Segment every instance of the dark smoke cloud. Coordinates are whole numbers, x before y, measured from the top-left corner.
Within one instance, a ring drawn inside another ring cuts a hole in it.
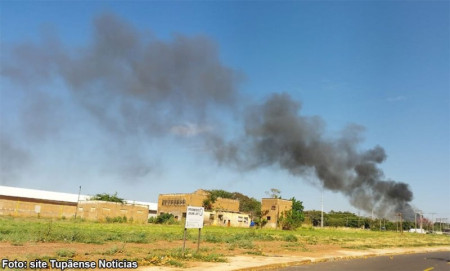
[[[391,217],[398,212],[402,212],[404,217],[408,219],[415,216],[409,203],[413,196],[407,184],[386,180],[377,165],[385,160],[386,155],[383,149],[379,146],[366,151],[360,151],[356,148],[362,139],[360,133],[362,128],[358,126],[348,127],[338,139],[329,139],[324,137],[324,123],[319,117],[307,117],[299,115],[300,104],[294,101],[286,94],[274,94],[262,105],[253,107],[247,112],[245,122],[245,135],[241,139],[228,143],[219,137],[212,138],[210,142],[216,156],[220,163],[232,165],[241,169],[252,169],[264,166],[277,165],[295,175],[301,176],[310,173],[312,169],[324,188],[337,192],[341,192],[349,198],[352,205],[369,213],[373,210],[380,217]]]
[[[234,110],[239,100],[237,88],[242,80],[242,74],[222,64],[216,44],[209,39],[201,36],[191,37],[176,35],[169,41],[160,40],[150,35],[145,35],[133,26],[111,14],[104,14],[94,19],[92,40],[85,46],[77,47],[62,44],[57,35],[45,32],[40,43],[28,42],[17,45],[2,46],[1,75],[27,91],[25,95],[30,101],[24,103],[20,113],[24,132],[39,140],[54,139],[55,134],[70,134],[72,124],[63,115],[77,110],[63,110],[59,102],[69,100],[91,116],[87,121],[92,126],[101,126],[108,145],[105,161],[97,163],[102,171],[116,171],[120,177],[127,180],[144,178],[159,165],[148,161],[141,145],[151,137],[173,134],[179,137],[203,136],[218,133],[210,126],[212,113],[217,109]],[[386,180],[377,165],[387,159],[384,150],[378,146],[365,152],[356,149],[362,140],[363,127],[354,125],[345,129],[337,140],[325,138],[325,123],[318,117],[307,117],[299,115],[300,104],[284,94],[275,94],[262,105],[249,108],[245,116],[244,137],[229,143],[218,136],[210,137],[209,144],[220,163],[236,166],[241,169],[252,169],[265,166],[277,165],[297,176],[303,176],[314,172],[324,188],[345,194],[354,206],[368,212],[374,211],[380,216],[387,216],[400,211],[407,217],[412,213],[409,203],[413,198],[407,184]],[[2,138],[0,148],[2,182],[13,179],[23,165],[30,163],[30,155],[10,141]],[[70,91],[54,98],[55,93],[39,87],[59,82]],[[88,138],[91,132],[85,131]]]
[[[24,149],[19,146],[8,136],[0,132],[0,185],[6,185],[13,184],[19,182],[21,174],[21,171],[30,166],[31,162],[31,157],[28,151]]]
[[[220,60],[216,44],[206,37],[187,37],[180,35],[175,35],[172,40],[167,42],[143,35],[130,24],[111,14],[105,14],[95,18],[93,38],[88,46],[79,48],[65,48],[55,35],[46,34],[41,44],[29,43],[21,44],[13,47],[10,52],[11,56],[8,62],[2,66],[1,74],[20,84],[32,84],[41,83],[53,77],[62,79],[85,108],[112,132],[128,133],[132,131],[140,130],[151,135],[160,132],[167,132],[171,125],[179,124],[179,117],[184,117],[196,121],[207,116],[206,111],[213,106],[229,107],[235,103],[237,96],[237,86],[242,78],[241,74],[223,65]]]
[[[56,34],[47,31],[43,33],[41,42],[27,42],[16,45],[6,45],[1,68],[1,75],[26,90],[30,101],[24,104],[21,112],[23,131],[32,137],[42,140],[53,137],[64,126],[65,131],[70,133],[71,126],[60,119],[61,111],[56,110],[53,101],[58,99],[51,91],[38,93],[37,88],[56,82],[62,82],[69,90],[69,97],[81,108],[93,117],[86,121],[103,128],[107,137],[117,141],[116,149],[121,147],[128,148],[130,143],[122,144],[123,141],[130,142],[171,134],[178,125],[188,122],[200,126],[210,120],[212,110],[228,109],[236,104],[237,96],[237,87],[242,79],[242,74],[222,64],[216,44],[205,36],[188,37],[181,35],[174,35],[170,41],[160,40],[149,34],[145,34],[123,20],[112,14],[104,14],[94,19],[92,40],[85,46],[77,47],[62,44]],[[131,177],[144,176],[151,171],[152,166],[146,167],[143,153],[127,157],[133,161],[128,160],[115,167],[109,167],[120,171],[119,175]],[[137,146],[132,146],[136,151],[143,151]],[[124,149],[119,149],[117,153],[128,152]]]

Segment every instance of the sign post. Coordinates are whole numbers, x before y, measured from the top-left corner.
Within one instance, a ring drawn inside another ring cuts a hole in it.
[[[204,214],[204,209],[205,208],[201,207],[188,206],[187,208],[186,217],[186,221],[184,230],[183,247],[183,255],[185,254],[185,250],[186,234],[188,228],[197,228],[199,229],[197,246],[197,252],[199,251],[200,241],[201,232],[201,228],[203,228]]]

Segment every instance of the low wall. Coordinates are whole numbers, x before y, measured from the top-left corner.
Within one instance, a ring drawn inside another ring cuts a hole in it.
[[[6,216],[23,217],[63,218],[74,218],[77,210],[77,203],[53,201],[36,199],[2,196],[0,196],[0,215]],[[78,208],[77,217],[95,221],[107,221],[107,218],[126,217],[128,222],[145,223],[147,222],[149,214],[149,208],[147,205],[131,204],[124,204],[111,202],[97,201],[80,201],[78,204]]]
[[[78,212],[77,217],[83,218],[88,220],[99,221],[107,221],[108,218],[112,219],[119,217],[126,217],[128,222],[146,223],[148,219],[149,208],[147,205],[129,204],[125,204],[112,202],[96,201],[87,201],[83,202],[79,202],[78,208]]]
[[[74,203],[53,202],[49,201],[34,199],[29,199],[13,197],[8,197],[2,196],[0,199],[0,215],[5,215],[19,217],[35,217],[58,218],[69,218],[74,217],[76,209],[76,204]]]

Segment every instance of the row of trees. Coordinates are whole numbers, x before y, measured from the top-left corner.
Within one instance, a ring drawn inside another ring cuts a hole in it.
[[[394,231],[401,230],[402,227],[404,231],[406,231],[417,226],[414,221],[402,221],[402,224],[398,221],[390,221],[386,219],[381,219],[377,218],[372,220],[371,218],[359,216],[353,213],[349,212],[339,212],[331,211],[328,213],[324,212],[324,226],[331,227],[339,227],[362,228],[376,230],[385,230]],[[320,226],[321,222],[321,211],[312,210],[310,211],[305,211],[305,222],[314,226]],[[430,221],[425,218],[422,222],[423,229],[427,229],[433,226]]]

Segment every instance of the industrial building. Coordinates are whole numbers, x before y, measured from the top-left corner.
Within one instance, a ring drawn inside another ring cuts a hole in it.
[[[292,200],[287,200],[275,198],[263,198],[261,202],[262,219],[266,219],[267,223],[264,227],[273,228],[277,228],[280,218],[284,216],[286,212],[292,210]]]
[[[237,212],[215,211],[205,211],[204,216],[204,224],[207,225],[219,226],[228,227],[249,227],[251,220],[248,214]]]
[[[187,206],[203,206],[203,201],[208,198],[209,192],[199,189],[192,193],[168,194],[160,194],[158,200],[158,214],[171,213],[178,221],[186,217]],[[232,212],[239,213],[239,201],[232,199],[222,198],[218,197],[212,205],[212,209],[218,211]]]
[[[149,216],[156,216],[157,210],[157,204],[153,203],[139,202],[127,200],[125,204],[99,201],[89,201],[90,196],[74,194],[22,188],[5,186],[0,186],[0,215],[4,215],[20,217],[26,217],[67,218],[78,217],[90,220],[102,221],[109,217],[111,218],[119,216],[121,217],[125,216],[129,221],[140,222],[146,222]]]

